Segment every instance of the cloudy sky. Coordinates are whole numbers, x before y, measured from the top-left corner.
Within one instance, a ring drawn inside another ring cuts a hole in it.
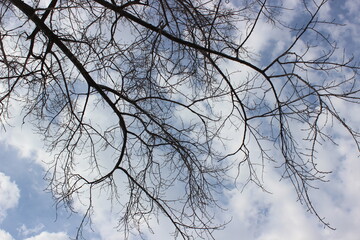
[[[271,167],[265,169],[264,180],[266,188],[270,193],[264,192],[256,186],[248,185],[244,190],[238,189],[226,192],[223,197],[228,210],[220,215],[219,219],[227,220],[232,219],[225,229],[216,233],[215,237],[219,239],[236,240],[240,239],[275,240],[297,239],[302,240],[322,239],[333,240],[355,240],[360,238],[360,159],[355,145],[350,137],[334,124],[334,131],[338,145],[325,145],[319,150],[320,168],[326,171],[333,171],[326,177],[330,182],[318,184],[319,189],[312,190],[313,202],[320,215],[336,229],[335,231],[324,227],[315,216],[307,212],[305,207],[299,203],[291,184],[285,180],[281,181],[276,169]],[[77,228],[82,220],[81,215],[72,214],[60,206],[55,205],[50,193],[45,192],[47,182],[43,180],[45,170],[41,160],[48,157],[39,136],[32,134],[32,126],[26,123],[22,125],[21,120],[14,117],[10,122],[13,127],[8,127],[0,132],[0,240],[64,240],[75,236]],[[321,13],[346,24],[343,28],[337,28],[332,31],[333,35],[338,39],[339,45],[347,48],[359,58],[360,41],[360,4],[355,0],[340,1],[334,0]],[[115,230],[116,219],[108,206],[100,200],[95,205],[95,209],[92,221],[92,228],[85,228],[85,236],[92,240],[109,240],[122,239],[122,235]],[[264,24],[254,35],[252,41],[253,47],[259,51],[267,48],[268,41],[276,36],[269,34],[268,26]],[[360,122],[359,106],[338,105],[347,121],[355,123]],[[163,224],[159,226],[155,224],[153,229],[155,234],[147,233],[147,239],[169,239],[169,226]],[[294,7],[296,1],[287,1],[290,5],[294,3]],[[15,105],[13,116],[18,112]],[[284,34],[283,42],[288,38]],[[138,239],[137,235],[132,238]]]

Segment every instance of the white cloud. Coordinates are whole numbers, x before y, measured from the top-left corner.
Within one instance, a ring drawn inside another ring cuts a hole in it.
[[[319,213],[321,217],[325,217],[325,221],[330,223],[336,230],[334,231],[324,227],[314,215],[307,212],[305,207],[296,201],[296,195],[290,183],[285,180],[278,182],[279,176],[274,172],[267,174],[269,176],[264,180],[272,194],[264,193],[258,187],[249,185],[243,192],[236,190],[230,193],[229,199],[228,214],[232,216],[232,222],[222,231],[216,233],[216,239],[220,239],[237,240],[240,235],[245,239],[268,240],[305,239],[309,240],[324,239],[334,240],[338,239],[347,240],[355,240],[360,233],[357,227],[360,223],[360,207],[353,203],[360,202],[360,193],[356,190],[360,182],[352,172],[360,170],[358,159],[347,156],[343,163],[345,166],[336,173],[340,175],[340,179],[331,179],[331,182],[321,184],[320,189],[311,191],[312,201]],[[329,151],[328,158],[331,155]]]
[[[232,215],[232,222],[222,231],[216,233],[216,239],[238,240],[238,235],[245,239],[264,240],[270,240],[305,239],[310,240],[323,239],[334,240],[338,239],[347,240],[357,239],[360,234],[359,226],[360,222],[360,205],[355,203],[360,202],[360,179],[358,175],[360,164],[358,152],[353,140],[344,129],[335,124],[330,127],[336,141],[340,145],[335,145],[329,142],[319,145],[317,162],[319,170],[328,171],[334,171],[325,178],[331,181],[324,183],[318,183],[314,185],[320,189],[311,190],[311,199],[320,216],[325,218],[325,222],[329,222],[336,230],[334,231],[324,227],[315,215],[308,213],[306,208],[296,201],[297,197],[291,183],[285,179],[279,182],[280,176],[276,169],[268,164],[264,170],[263,179],[266,189],[273,194],[264,193],[256,186],[248,185],[243,192],[234,189],[226,196],[229,200],[227,215]],[[357,126],[357,116],[351,116],[358,111],[358,106],[347,104],[341,105],[337,102],[336,104],[340,112],[344,111],[344,116],[353,126]]]
[[[24,224],[22,224],[21,227],[17,228],[17,231],[23,236],[27,236],[33,234],[35,234],[41,231],[45,226],[43,224],[39,224],[37,225],[33,228],[29,228]]]
[[[280,240],[284,239],[314,239],[312,225],[315,219],[310,219],[308,215],[302,207],[296,200],[296,196],[291,186],[288,182],[283,181],[279,183],[279,175],[273,171],[269,171],[264,181],[268,187],[267,188],[272,194],[264,192],[256,186],[252,185],[248,185],[243,192],[236,190],[230,192],[229,199],[229,215],[233,215],[233,220],[225,230],[224,233],[221,232],[217,233],[218,238],[222,238],[225,233],[226,239],[233,240],[237,240],[239,235],[246,236],[244,239],[252,239],[265,240],[276,239]]]
[[[6,176],[4,173],[0,172],[0,219],[0,223],[3,221],[6,216],[6,212],[8,209],[16,207],[18,203],[20,197],[20,193],[19,189],[16,184],[10,180],[10,177]]]
[[[6,131],[2,131],[0,137],[0,141],[4,143],[5,145],[9,145],[17,149],[18,154],[23,158],[31,158],[37,161],[38,164],[44,166],[44,161],[49,161],[49,156],[43,148],[45,144],[41,140],[41,136],[33,132],[32,126],[28,123],[23,124],[21,109],[24,107],[19,103],[14,102],[11,107],[11,113],[14,117],[7,121],[11,125],[6,127]],[[15,126],[17,127],[10,127]]]
[[[3,240],[14,240],[14,238],[7,232],[1,229],[0,230],[0,239]]]
[[[38,235],[29,238],[23,239],[26,240],[59,240],[69,240],[69,238],[65,232],[51,233],[47,232],[43,232]]]

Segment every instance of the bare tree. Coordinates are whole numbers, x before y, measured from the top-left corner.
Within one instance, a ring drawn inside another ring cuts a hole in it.
[[[283,8],[282,1],[270,0],[250,0],[233,2],[218,0],[110,0],[62,0],[40,1],[5,0],[0,3],[0,114],[3,128],[11,114],[11,105],[21,103],[24,107],[24,119],[34,124],[54,156],[48,171],[49,187],[59,203],[66,203],[71,209],[73,200],[79,196],[88,208],[83,221],[92,216],[92,190],[101,189],[110,195],[112,204],[122,205],[118,228],[126,233],[147,223],[152,216],[165,215],[173,225],[176,236],[186,239],[199,238],[211,239],[214,230],[223,228],[224,224],[216,222],[214,214],[221,205],[218,201],[224,188],[235,182],[239,175],[233,176],[233,169],[247,171],[247,182],[253,182],[263,189],[262,170],[266,164],[281,168],[284,177],[293,185],[300,201],[326,225],[331,226],[316,212],[308,192],[313,182],[323,181],[326,174],[317,168],[316,150],[325,141],[333,141],[325,128],[335,122],[339,122],[359,146],[359,133],[343,119],[333,103],[339,101],[349,104],[359,104],[358,66],[353,57],[345,55],[327,32],[328,26],[337,26],[335,22],[324,19],[318,14],[327,0],[300,0],[296,9]],[[277,52],[255,53],[251,48],[251,39],[261,22],[269,22],[273,28],[289,32],[292,37],[292,42]],[[284,22],[282,15],[302,11],[302,19]]]

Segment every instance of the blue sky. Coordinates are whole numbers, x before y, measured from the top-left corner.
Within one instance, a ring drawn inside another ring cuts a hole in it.
[[[216,239],[236,240],[240,239],[259,240],[315,240],[319,239],[336,240],[356,240],[360,234],[360,163],[359,154],[353,141],[337,124],[330,130],[334,132],[338,145],[324,144],[319,151],[319,165],[321,169],[333,172],[326,177],[329,182],[318,184],[319,190],[312,190],[313,202],[319,212],[336,230],[334,231],[324,227],[315,216],[311,214],[298,202],[292,186],[285,180],[281,181],[277,169],[271,166],[264,169],[264,185],[270,193],[264,192],[257,187],[250,184],[244,189],[240,188],[224,192],[224,202],[228,211],[221,213],[216,217],[225,221],[232,219],[225,229],[215,233]],[[15,127],[7,127],[6,131],[1,130],[0,137],[0,240],[65,240],[75,236],[77,228],[81,221],[83,208],[79,204],[75,206],[80,214],[72,214],[60,206],[57,210],[51,194],[44,191],[47,185],[43,178],[46,167],[42,161],[50,157],[45,150],[39,136],[33,133],[31,124],[22,125],[19,106],[14,106],[14,112],[10,124]],[[339,43],[339,47],[345,47],[359,59],[360,39],[360,5],[355,1],[339,1],[333,0],[322,10],[322,15],[346,24],[344,28],[338,28],[329,30]],[[94,202],[95,208],[92,221],[92,230],[87,226],[84,233],[90,240],[116,240],[123,239],[122,234],[116,231],[116,213],[112,212],[106,199],[100,197]],[[273,29],[265,23],[261,23],[258,31],[254,33],[251,43],[254,51],[260,53],[269,48],[269,43],[276,43],[279,48],[292,38],[277,29]],[[335,102],[346,119],[355,126],[360,122],[359,106]],[[146,233],[147,239],[169,239],[169,225],[163,222],[159,226],[154,219],[153,224],[154,233]],[[291,0],[286,3],[294,7],[299,1]],[[135,234],[131,239],[139,239]]]

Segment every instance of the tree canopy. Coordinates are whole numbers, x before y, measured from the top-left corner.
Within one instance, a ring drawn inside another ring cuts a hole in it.
[[[91,216],[94,191],[109,195],[109,204],[113,204],[119,210],[118,229],[127,234],[134,230],[141,232],[151,218],[163,215],[173,224],[175,236],[185,239],[212,238],[213,230],[225,228],[226,222],[217,221],[215,212],[222,208],[221,196],[224,189],[233,188],[237,182],[254,183],[266,191],[262,177],[265,166],[277,167],[281,178],[293,185],[300,202],[326,226],[332,228],[317,212],[312,202],[309,190],[316,181],[325,181],[327,172],[317,168],[317,151],[325,141],[334,141],[334,136],[327,130],[337,123],[352,137],[359,151],[359,134],[357,126],[351,126],[338,110],[338,104],[357,105],[360,101],[358,74],[358,57],[350,55],[339,46],[331,34],[331,29],[342,25],[320,14],[328,0],[304,0],[300,1],[260,0],[227,1],[219,0],[92,0],[50,0],[7,0],[0,3],[0,124],[5,130],[14,104],[21,104],[25,121],[31,122],[54,157],[48,164],[49,188],[58,202],[74,209],[73,203],[78,200],[87,207],[82,226]],[[267,42],[264,50],[258,51],[252,47],[262,31],[271,34],[284,33],[285,40],[274,36],[273,42]]]

